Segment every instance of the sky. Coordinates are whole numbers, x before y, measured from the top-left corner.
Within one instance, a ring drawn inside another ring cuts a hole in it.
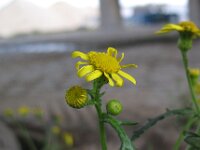
[[[24,0],[26,1],[30,1],[35,4],[43,7],[47,7],[50,6],[55,3],[59,1],[65,1],[70,4],[77,7],[98,7],[99,5],[99,0]],[[183,6],[187,4],[187,0],[172,0],[174,1],[166,0],[138,0],[140,1],[132,0],[120,0],[120,2],[121,6],[126,7],[130,7],[138,5],[143,5],[151,3],[161,4],[178,5]],[[1,8],[7,5],[14,0],[0,0],[0,8]]]

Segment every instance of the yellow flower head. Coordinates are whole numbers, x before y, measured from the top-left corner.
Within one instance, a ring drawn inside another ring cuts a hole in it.
[[[79,108],[77,109],[84,107],[87,103],[88,99],[88,95],[86,90],[79,86],[74,86],[70,88],[66,91],[65,99],[68,105],[74,108]]]
[[[198,77],[200,74],[200,70],[197,68],[190,68],[189,70],[190,76],[194,77]]]
[[[167,24],[163,26],[160,30],[155,33],[159,34],[166,33],[173,31],[178,31],[180,33],[186,32],[187,33],[191,33],[192,37],[195,37],[200,36],[200,30],[193,22],[189,21],[183,21],[185,22],[181,22],[177,24]]]
[[[124,81],[123,80],[121,77],[123,77],[127,79],[133,83],[134,84],[136,84],[136,82],[135,78],[121,70],[123,68],[132,67],[137,68],[137,65],[133,64],[122,65],[120,64],[124,57],[124,53],[122,53],[121,57],[118,58],[117,55],[117,50],[111,47],[109,47],[107,51],[108,52],[101,52],[91,51],[87,53],[85,53],[78,51],[74,51],[72,54],[72,58],[80,57],[85,61],[78,61],[76,64],[76,68],[78,71],[77,73],[79,77],[81,77],[85,76],[86,80],[88,82],[96,79],[102,76],[102,75],[106,77],[110,86],[114,86],[116,82],[116,85],[120,87],[123,86]],[[84,65],[84,66],[80,68],[80,65]]]
[[[26,106],[21,106],[18,110],[18,114],[24,117],[28,115],[30,111],[30,108]]]
[[[72,135],[72,134],[65,132],[63,135],[64,142],[67,146],[72,147],[74,143],[74,139]]]

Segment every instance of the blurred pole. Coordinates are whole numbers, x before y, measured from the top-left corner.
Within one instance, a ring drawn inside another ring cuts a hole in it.
[[[188,3],[189,12],[189,16],[190,20],[194,22],[199,26],[200,26],[200,0],[189,0]]]
[[[101,28],[104,29],[116,29],[122,26],[122,22],[121,18],[120,11],[119,1],[117,0],[100,0],[100,4],[101,18]]]

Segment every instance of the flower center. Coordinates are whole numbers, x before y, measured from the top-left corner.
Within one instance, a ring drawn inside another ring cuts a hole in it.
[[[192,31],[197,29],[197,28],[194,23],[190,22],[181,22],[179,25],[184,28],[185,31],[191,31],[192,33]]]
[[[120,67],[119,63],[116,58],[109,55],[105,53],[95,52],[89,52],[88,54],[89,56],[90,64],[94,66],[95,66],[95,68],[104,72],[108,73],[117,72],[120,68]]]
[[[78,86],[73,86],[75,87],[70,88],[68,92],[68,95],[67,95],[69,99],[75,101],[76,99],[85,98],[87,94],[87,92],[85,90]]]

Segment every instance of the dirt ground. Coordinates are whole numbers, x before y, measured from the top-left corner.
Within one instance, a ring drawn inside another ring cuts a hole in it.
[[[73,60],[70,56],[70,52],[64,53],[34,54],[0,54],[0,110],[1,112],[6,108],[10,107],[14,109],[22,105],[35,106],[39,106],[47,110],[50,109],[57,113],[63,114],[66,118],[66,127],[73,130],[78,134],[81,129],[89,132],[93,135],[88,136],[87,142],[81,146],[81,150],[98,150],[98,137],[92,134],[97,132],[96,114],[93,108],[90,107],[79,110],[72,109],[65,104],[64,95],[67,88],[75,84],[80,84],[86,87],[91,87],[91,83],[86,83],[84,79],[80,79],[76,76],[76,72],[74,65],[77,60]],[[179,51],[176,47],[176,42],[155,43],[138,44],[137,45],[120,47],[115,47],[121,52],[125,52],[125,57],[122,63],[134,63],[138,65],[138,69],[126,69],[126,71],[133,75],[137,80],[137,85],[134,86],[126,80],[125,86],[121,88],[111,88],[107,86],[102,90],[106,91],[104,98],[105,103],[112,98],[120,99],[124,107],[123,113],[118,117],[124,120],[129,119],[138,121],[142,123],[147,119],[155,116],[161,113],[165,112],[166,108],[179,108],[187,103],[187,94],[188,96],[187,84],[181,60],[181,56]],[[172,118],[159,124],[144,135],[144,137],[136,142],[136,144],[139,150],[146,150],[151,146],[156,150],[160,150],[159,147],[167,147],[161,150],[170,150],[172,145],[177,137],[178,133],[177,125]],[[194,47],[189,53],[190,62],[192,67],[200,67],[200,60],[199,62],[200,53],[199,46],[200,42],[195,42]],[[116,150],[119,145],[117,144],[118,140],[110,127],[108,127],[110,134],[108,135],[109,149]],[[131,134],[132,129],[128,127],[127,131]],[[91,47],[88,51],[94,49],[99,49],[95,47]]]

